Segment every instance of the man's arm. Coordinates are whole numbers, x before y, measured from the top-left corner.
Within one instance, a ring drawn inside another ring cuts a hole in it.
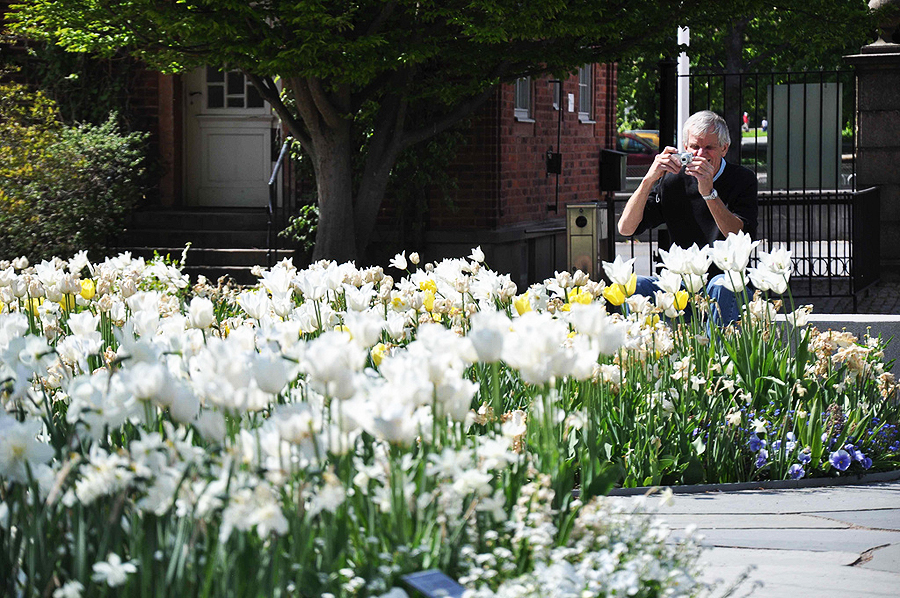
[[[729,211],[720,197],[716,197],[713,199],[707,200],[706,204],[710,211],[720,231],[726,236],[731,233],[737,233],[744,229],[744,221]]]
[[[634,234],[642,220],[645,206],[654,184],[668,172],[678,174],[682,166],[676,159],[670,156],[678,151],[672,147],[666,147],[662,152],[656,156],[648,171],[637,188],[627,202],[618,222],[618,232],[624,236],[630,236]]]

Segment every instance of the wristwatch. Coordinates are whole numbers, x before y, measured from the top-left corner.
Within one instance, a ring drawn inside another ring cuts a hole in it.
[[[717,193],[716,189],[713,189],[709,195],[702,195],[702,198],[707,201],[711,201],[714,200],[719,197],[718,193]]]

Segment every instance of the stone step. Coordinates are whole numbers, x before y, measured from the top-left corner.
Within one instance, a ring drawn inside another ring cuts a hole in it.
[[[230,229],[208,230],[152,229],[134,229],[128,228],[125,232],[122,245],[137,247],[182,247],[189,242],[196,248],[229,248],[266,249],[268,234],[265,228],[257,230],[238,230]],[[277,239],[282,246],[284,241],[276,237],[277,231],[272,231],[273,245]]]
[[[133,215],[129,229],[137,230],[265,230],[268,222],[268,214],[265,208],[214,208],[170,209],[154,208],[136,211]]]

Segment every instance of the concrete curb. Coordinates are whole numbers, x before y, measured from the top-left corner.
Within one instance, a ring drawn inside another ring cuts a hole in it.
[[[812,478],[796,480],[776,480],[752,482],[671,486],[671,490],[676,494],[690,494],[716,492],[731,492],[753,490],[769,490],[798,489],[850,485],[859,485],[900,480],[900,469],[891,471],[852,475],[830,478]],[[632,496],[643,495],[660,490],[664,487],[637,487],[633,488],[615,488],[609,492],[608,496]]]

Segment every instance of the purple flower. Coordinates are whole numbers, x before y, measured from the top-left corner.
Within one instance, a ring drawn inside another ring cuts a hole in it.
[[[851,463],[851,457],[845,450],[841,449],[830,454],[830,462],[833,467],[840,471],[845,471]]]
[[[811,461],[810,448],[806,447],[804,450],[799,453],[798,458],[801,464],[807,465]]]
[[[751,435],[749,442],[749,447],[752,452],[756,452],[763,448],[766,444],[765,440],[761,440],[755,433]]]
[[[798,463],[791,465],[788,472],[792,480],[802,479],[805,475],[805,471],[800,463]]]
[[[772,449],[776,452],[780,450],[782,444],[782,440],[777,440],[773,442]]]
[[[862,467],[867,470],[871,467],[873,463],[871,458],[864,456],[861,460]]]
[[[862,462],[865,458],[865,455],[858,449],[854,449],[853,452],[853,456],[854,460]]]
[[[786,435],[787,444],[785,446],[786,452],[791,453],[795,450],[797,445],[795,433],[789,431]]]
[[[766,464],[768,455],[768,451],[765,449],[760,449],[757,455],[756,466],[757,468],[761,468]]]

